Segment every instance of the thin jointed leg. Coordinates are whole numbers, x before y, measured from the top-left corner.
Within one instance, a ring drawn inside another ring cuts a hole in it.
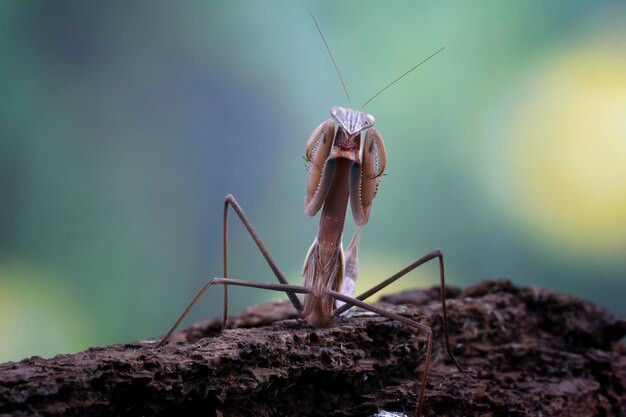
[[[171,335],[193,306],[210,286],[216,284],[222,284],[224,289],[223,302],[223,312],[222,329],[226,328],[226,322],[228,315],[228,285],[230,282],[228,279],[228,209],[230,205],[233,209],[261,252],[280,283],[274,288],[269,288],[273,284],[253,283],[249,285],[242,283],[247,281],[237,281],[237,285],[252,286],[258,288],[263,288],[286,292],[295,309],[300,313],[302,312],[302,306],[295,293],[302,291],[287,291],[286,289],[290,287],[297,288],[290,285],[262,241],[241,207],[232,194],[228,194],[225,198],[224,204],[223,221],[223,272],[224,278],[219,278],[219,282],[214,279],[203,286],[178,319],[167,334],[161,341],[158,346],[159,347],[163,345]]]
[[[231,206],[250,235],[256,244],[259,250],[267,262],[280,283],[286,285],[290,284],[280,269],[249,220],[241,207],[232,194],[228,194],[225,198],[224,204],[223,231],[223,257],[224,277],[228,277],[228,207]],[[289,299],[299,313],[302,313],[303,308],[299,300],[294,293],[288,293]],[[224,316],[227,316],[227,285],[224,285]]]
[[[425,333],[427,338],[427,347],[425,363],[418,396],[418,401],[417,405],[416,416],[420,417],[425,389],[425,385],[430,363],[432,348],[432,331],[430,327],[394,313],[385,310],[381,308],[364,302],[358,299],[353,298],[334,291],[329,291],[329,294],[334,297],[334,298],[343,302],[350,307],[355,306],[374,312],[382,316],[399,321],[417,329]]]
[[[450,346],[449,337],[445,290],[445,280],[443,256],[443,252],[438,249],[422,257],[395,274],[368,290],[356,297],[357,300],[362,301],[373,295],[413,270],[423,264],[435,258],[439,258],[440,282],[440,293],[443,315],[443,324],[446,349],[459,371],[467,372],[460,364],[453,353]],[[333,315],[337,316],[348,310],[351,306],[347,304],[336,309]]]
[[[284,292],[288,295],[295,295],[296,293],[305,294],[310,292],[310,290],[301,286],[248,281],[221,277],[217,277],[212,279],[206,284],[199,291],[170,329],[166,335],[164,336],[156,347],[158,348],[163,346],[192,308],[207,290],[211,285],[232,285],[256,288]],[[223,318],[223,324],[227,319]]]

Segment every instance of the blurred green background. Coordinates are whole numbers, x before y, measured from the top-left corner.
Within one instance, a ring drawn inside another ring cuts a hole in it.
[[[171,2],[137,1],[98,2],[0,1],[0,361],[78,351],[89,347],[162,335],[206,279],[221,274],[221,223],[223,196],[234,193],[290,280],[299,284],[302,260],[317,231],[317,220],[303,214],[306,173],[302,156],[309,133],[328,116],[331,105],[348,105],[330,60],[308,13],[317,16],[357,107],[394,78],[444,45],[444,51],[368,105],[387,146],[388,168],[361,241],[359,290],[364,290],[432,249],[444,248],[449,283],[466,286],[488,277],[508,277],[520,285],[535,284],[593,300],[624,317],[626,310],[626,2],[570,1],[504,2],[276,2]],[[231,276],[271,282],[275,279],[242,227],[232,221]],[[232,288],[232,312],[282,295],[250,289]],[[222,290],[212,290],[185,322],[219,316]],[[425,266],[394,287],[429,286],[438,282],[436,264]]]

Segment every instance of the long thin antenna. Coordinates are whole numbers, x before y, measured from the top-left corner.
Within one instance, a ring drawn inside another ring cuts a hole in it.
[[[427,58],[423,60],[403,74],[394,80],[386,86],[379,91],[362,105],[361,108],[362,109],[370,102],[379,95],[398,81],[410,73],[418,67],[426,62],[442,51],[446,47],[443,47],[437,51]]]
[[[343,79],[334,58],[332,53],[328,45],[318,24],[313,14],[311,12],[310,15],[311,16],[318,31],[324,43],[332,61],[339,77],[345,93],[350,107],[352,107],[350,97],[347,89]]]

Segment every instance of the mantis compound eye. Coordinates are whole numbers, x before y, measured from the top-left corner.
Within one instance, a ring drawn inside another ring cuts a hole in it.
[[[340,106],[336,106],[332,107],[330,112],[332,117],[336,120],[339,121],[346,118],[345,117],[347,111],[346,109]]]
[[[375,122],[375,118],[371,115],[366,113],[363,122],[364,126],[370,127],[374,126]]]

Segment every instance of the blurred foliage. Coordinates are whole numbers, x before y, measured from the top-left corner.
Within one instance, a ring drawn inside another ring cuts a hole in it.
[[[309,133],[328,116],[331,105],[347,105],[337,76],[308,13],[315,13],[357,106],[398,75],[444,45],[447,49],[368,105],[387,144],[388,169],[361,241],[359,289],[365,289],[436,247],[444,248],[449,283],[464,286],[487,277],[501,276],[589,298],[623,316],[626,280],[626,3],[605,1],[445,2],[243,2],[95,2],[0,1],[0,314],[0,361],[79,350],[91,346],[162,335],[197,289],[210,277],[221,275],[221,201],[228,192],[235,194],[291,281],[299,284],[302,259],[317,230],[317,221],[304,215],[302,205],[306,175],[301,157]],[[242,226],[231,222],[231,277],[275,281]],[[239,288],[231,290],[232,311],[281,295]],[[221,291],[215,290],[193,312],[187,322],[220,314]],[[396,288],[437,283],[436,265],[428,265],[399,283]]]

